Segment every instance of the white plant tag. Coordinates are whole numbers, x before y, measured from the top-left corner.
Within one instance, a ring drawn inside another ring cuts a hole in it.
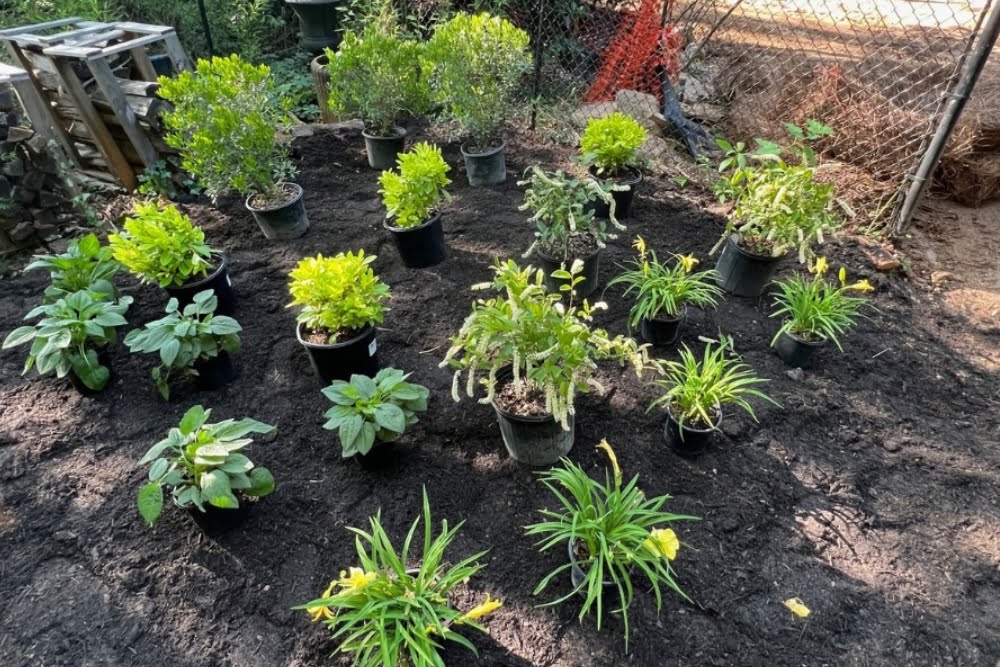
[[[377,340],[373,339],[368,347],[369,356],[371,357],[375,356],[377,349]]]

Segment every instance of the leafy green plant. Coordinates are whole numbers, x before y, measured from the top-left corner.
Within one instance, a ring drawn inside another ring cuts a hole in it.
[[[851,284],[847,284],[846,269],[842,267],[838,274],[839,284],[835,284],[823,277],[829,267],[826,258],[821,256],[810,270],[815,274],[809,279],[797,275],[783,281],[775,281],[778,291],[774,298],[778,307],[770,317],[785,317],[784,322],[770,343],[773,348],[782,334],[787,334],[806,341],[832,340],[841,351],[840,336],[853,326],[857,317],[862,316],[859,311],[870,303],[868,298],[852,296],[852,292],[866,292],[874,290],[867,280],[861,280]]]
[[[622,474],[611,446],[604,440],[598,447],[608,455],[613,468],[613,476],[606,472],[603,483],[593,479],[582,468],[566,458],[561,459],[561,465],[539,473],[541,482],[559,502],[559,510],[540,510],[545,520],[526,527],[527,535],[541,536],[538,546],[541,552],[569,542],[583,576],[570,592],[544,606],[559,605],[579,593],[585,597],[579,615],[580,621],[591,612],[596,613],[598,630],[606,609],[604,594],[606,581],[619,600],[627,647],[629,633],[628,609],[632,602],[636,577],[641,574],[653,588],[658,611],[662,606],[662,587],[668,587],[684,599],[690,600],[676,582],[673,566],[680,544],[675,532],[669,525],[675,521],[698,520],[698,517],[669,513],[662,509],[671,496],[664,495],[648,499],[638,485],[638,475],[622,486]],[[574,564],[570,562],[557,567],[540,582],[534,592],[535,596],[542,593],[555,577],[571,569]]]
[[[575,258],[571,249],[575,240],[586,238],[599,249],[605,247],[607,240],[618,238],[608,228],[608,221],[613,229],[621,231],[626,228],[615,218],[615,203],[611,192],[623,186],[605,185],[592,179],[578,179],[568,176],[561,171],[548,172],[536,165],[525,171],[526,179],[519,181],[517,185],[528,185],[524,202],[518,210],[530,210],[533,214],[528,220],[536,225],[535,240],[525,253],[524,258],[539,249],[550,257],[567,261]],[[603,202],[609,205],[609,220],[605,221],[596,217],[590,203]]]
[[[636,301],[630,312],[630,326],[636,327],[644,320],[652,320],[660,316],[675,318],[683,314],[684,307],[688,305],[699,307],[715,307],[723,292],[716,283],[719,274],[713,270],[692,273],[699,260],[690,255],[674,255],[674,264],[670,266],[660,263],[654,251],[647,248],[644,239],[638,236],[634,244],[640,256],[632,261],[633,268],[624,272],[610,281],[608,287],[622,284],[626,285],[625,297],[635,293]]]
[[[477,300],[440,365],[455,368],[451,397],[460,401],[459,388],[462,373],[466,376],[465,393],[473,398],[479,372],[487,372],[482,382],[487,393],[480,403],[490,403],[495,397],[498,384],[497,372],[510,366],[515,394],[522,398],[530,392],[539,392],[544,398],[545,410],[569,430],[568,416],[574,413],[575,396],[595,390],[603,394],[605,389],[594,378],[598,360],[614,359],[622,364],[631,363],[639,377],[649,361],[646,346],[638,346],[632,338],[610,337],[605,330],[591,327],[594,311],[607,308],[605,304],[574,306],[571,299],[568,307],[561,303],[560,294],[548,293],[543,283],[543,272],[531,268],[521,269],[511,259],[501,263],[498,259],[493,268],[495,275],[493,282],[473,286],[474,290],[495,289],[500,296]],[[576,262],[570,271],[560,270],[552,275],[568,281],[561,289],[569,292],[582,278],[578,275],[583,262]]]
[[[188,216],[182,213],[173,204],[162,207],[154,202],[137,202],[131,215],[124,223],[122,232],[109,235],[109,242],[114,258],[130,272],[144,282],[152,282],[162,287],[179,286],[194,279],[205,277],[213,264],[212,259],[220,253],[205,243],[204,231],[199,227],[194,226]]]
[[[167,144],[181,152],[183,169],[194,175],[212,199],[229,190],[257,198],[260,204],[279,204],[286,199],[281,183],[292,177],[297,171],[289,155],[288,145],[291,135],[287,131],[290,119],[288,102],[281,97],[277,83],[266,65],[252,65],[234,55],[198,61],[195,71],[183,71],[173,78],[161,76],[159,95],[173,104],[173,110],[163,114]]]
[[[180,169],[178,161],[175,157],[171,157],[166,160],[158,160],[154,166],[146,168],[142,173],[137,176],[139,182],[138,193],[148,199],[160,199],[175,200],[184,193],[195,195],[200,194],[201,189],[194,180]]]
[[[374,378],[362,375],[352,375],[349,382],[337,380],[323,390],[323,394],[335,405],[324,414],[329,420],[323,425],[326,430],[337,430],[344,459],[359,453],[363,455],[370,452],[375,442],[392,442],[404,433],[406,428],[418,422],[417,413],[426,412],[429,393],[427,387],[407,382],[409,375],[393,368],[384,368],[378,372]]]
[[[723,236],[713,250],[717,250],[731,235],[737,235],[740,245],[754,253],[778,257],[790,251],[796,251],[800,262],[804,263],[813,255],[812,244],[824,242],[824,235],[838,229],[841,223],[834,210],[835,185],[816,181],[817,162],[815,152],[805,143],[832,134],[831,128],[810,120],[805,129],[790,124],[785,126],[794,141],[786,147],[757,138],[757,149],[750,153],[744,143],[733,144],[721,138],[716,141],[726,156],[719,165],[721,176],[714,189],[721,202],[734,204]]]
[[[518,87],[531,65],[528,34],[503,18],[482,13],[476,15],[460,12],[446,22],[438,25],[427,45],[423,66],[428,79],[433,100],[444,107],[447,115],[454,119],[470,136],[474,146],[483,149],[500,144],[498,132],[511,107]]]
[[[387,210],[387,218],[395,220],[397,226],[401,228],[411,228],[420,226],[429,220],[432,213],[443,199],[450,199],[450,194],[443,188],[452,182],[446,175],[450,168],[444,160],[440,148],[423,142],[417,144],[409,151],[397,156],[398,172],[389,170],[382,172],[380,179],[383,202]]]
[[[169,382],[172,371],[178,371],[187,376],[197,376],[196,363],[216,357],[222,352],[235,353],[241,348],[238,333],[243,329],[236,320],[228,316],[214,315],[218,302],[213,290],[208,289],[196,294],[193,302],[185,306],[181,312],[177,298],[171,298],[167,304],[165,317],[147,323],[143,328],[130,331],[123,341],[131,352],[154,353],[159,355],[160,364],[152,370],[152,377],[160,393],[165,400],[169,400],[170,394]]]
[[[278,58],[273,59],[268,62],[277,85],[279,95],[288,102],[290,113],[303,122],[316,122],[320,116],[320,108],[318,103],[313,79],[310,69],[312,54],[300,52]]]
[[[19,327],[10,333],[3,342],[2,348],[6,349],[32,342],[22,375],[36,367],[40,376],[54,372],[60,379],[72,373],[91,390],[99,391],[105,387],[110,377],[110,371],[98,360],[98,350],[117,340],[116,328],[127,324],[124,315],[132,301],[131,297],[123,297],[113,302],[108,300],[104,294],[81,290],[35,308],[26,315],[25,320],[43,316],[37,324]]]
[[[615,112],[606,116],[589,120],[580,140],[581,156],[583,163],[594,168],[596,174],[614,178],[623,175],[628,169],[637,167],[639,163],[639,150],[646,138],[646,131],[633,117],[619,112]]]
[[[186,412],[178,426],[170,429],[168,436],[151,447],[139,462],[140,465],[151,464],[148,474],[149,482],[140,489],[137,500],[139,514],[152,526],[162,513],[164,487],[169,489],[175,505],[182,508],[194,507],[205,513],[206,505],[224,509],[239,508],[237,493],[250,497],[262,497],[274,492],[275,480],[266,468],[258,467],[241,451],[254,441],[247,435],[274,433],[275,427],[247,418],[238,421],[231,419],[211,424],[206,423],[212,412],[197,404]]]
[[[292,299],[289,307],[301,306],[297,319],[307,331],[325,333],[330,344],[335,343],[342,335],[362,330],[383,321],[385,307],[383,303],[390,295],[389,287],[378,278],[370,266],[377,256],[367,256],[360,249],[357,254],[350,252],[330,257],[319,256],[303,258],[289,274],[291,279],[289,289]]]
[[[445,553],[464,523],[451,528],[443,520],[439,534],[434,535],[429,501],[425,490],[423,496],[423,541],[418,568],[409,569],[410,553],[421,519],[416,519],[407,533],[401,551],[397,552],[383,526],[380,512],[370,519],[369,531],[353,528],[360,567],[352,567],[331,583],[320,598],[294,608],[307,611],[314,621],[322,622],[332,631],[332,639],[339,644],[335,654],[349,654],[354,665],[361,667],[406,666],[411,667],[445,667],[440,652],[443,641],[454,641],[478,656],[476,648],[456,631],[464,626],[482,632],[487,630],[477,621],[501,606],[503,602],[489,599],[464,613],[449,604],[449,595],[457,585],[468,581],[483,568],[477,561],[487,552],[480,552],[451,565],[445,564]]]
[[[744,409],[756,422],[756,415],[747,399],[756,398],[778,405],[775,401],[755,387],[769,381],[757,377],[749,366],[730,356],[726,347],[707,344],[700,362],[686,344],[680,352],[680,361],[661,361],[664,377],[652,383],[665,391],[651,403],[647,412],[657,407],[666,407],[680,426],[688,428],[716,428],[721,415],[719,411],[723,406],[732,404]]]
[[[65,252],[51,255],[35,255],[24,270],[45,270],[50,273],[51,283],[44,291],[44,303],[52,303],[73,293],[83,290],[89,290],[92,297],[113,301],[117,295],[117,290],[114,284],[114,277],[121,266],[112,256],[112,249],[108,246],[102,246],[98,237],[93,233],[70,241]]]
[[[327,49],[330,95],[328,104],[334,113],[355,115],[363,120],[368,131],[378,136],[393,136],[397,124],[397,118],[404,113],[419,115],[428,109],[427,86],[419,66],[423,45],[418,42],[401,38],[394,29],[372,23],[360,34],[346,31],[337,52]]]

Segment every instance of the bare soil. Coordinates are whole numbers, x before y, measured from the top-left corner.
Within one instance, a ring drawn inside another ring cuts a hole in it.
[[[217,392],[178,391],[171,403],[161,401],[149,376],[152,360],[113,345],[114,378],[105,393],[85,398],[54,378],[21,377],[22,350],[0,355],[0,663],[6,667],[118,665],[189,667],[266,667],[334,664],[326,632],[290,607],[316,597],[339,571],[357,563],[347,526],[361,526],[381,507],[389,534],[401,541],[426,487],[437,519],[467,522],[449,552],[452,560],[489,548],[482,573],[455,593],[454,605],[466,609],[489,594],[506,602],[486,623],[490,635],[468,635],[481,652],[478,660],[455,646],[446,649],[446,664],[563,667],[641,665],[994,665],[1000,653],[1000,346],[995,283],[970,302],[950,288],[873,273],[851,247],[830,247],[831,263],[874,283],[878,313],[845,338],[846,354],[827,345],[807,372],[790,372],[767,346],[779,323],[767,317],[771,300],[727,298],[716,311],[690,311],[679,343],[701,349],[700,336],[732,335],[742,359],[771,381],[765,388],[784,408],[757,405],[759,422],[729,411],[716,443],[698,460],[674,457],[661,438],[664,412],[645,412],[655,394],[629,370],[607,364],[598,375],[608,395],[580,397],[573,460],[602,476],[606,459],[594,447],[605,437],[614,445],[626,477],[638,474],[648,495],[671,493],[670,511],[703,517],[675,526],[683,543],[674,566],[692,604],[669,598],[658,616],[651,593],[639,591],[630,614],[632,638],[626,655],[620,620],[611,617],[599,633],[590,619],[578,622],[574,603],[542,609],[530,593],[541,578],[568,557],[562,548],[539,554],[522,531],[552,499],[529,470],[506,456],[491,406],[450,400],[451,373],[437,366],[475,297],[468,286],[488,279],[494,257],[519,257],[533,240],[513,177],[502,187],[472,190],[466,185],[457,145],[444,147],[453,171],[455,200],[443,211],[450,258],[430,270],[405,269],[383,227],[376,174],[367,167],[358,131],[319,130],[296,143],[311,230],[286,244],[265,241],[238,198],[183,206],[205,228],[210,243],[227,249],[244,332],[236,382]],[[294,313],[287,309],[287,273],[303,255],[360,249],[379,255],[374,268],[394,291],[378,343],[382,364],[406,370],[431,390],[430,410],[397,445],[399,453],[387,468],[373,473],[341,458],[336,436],[322,429],[327,402],[295,335]],[[142,524],[133,499],[147,472],[135,462],[195,402],[210,406],[216,419],[250,416],[279,427],[277,435],[257,442],[248,454],[276,475],[277,492],[254,507],[240,530],[212,540],[182,511],[169,507],[154,529]],[[703,209],[707,195],[654,177],[641,184],[627,234],[608,246],[603,283],[631,256],[630,238],[639,233],[660,253],[694,253],[703,259],[722,231],[723,219]],[[0,331],[9,332],[38,301],[47,276],[14,272],[0,282]],[[567,169],[569,155],[528,138],[507,143],[511,175],[536,162]],[[129,318],[135,326],[160,316],[166,295],[124,279],[125,292],[137,297]],[[596,323],[612,332],[626,332],[629,304],[610,289]],[[797,619],[781,603],[799,596],[813,613]],[[550,588],[553,597],[571,591],[569,573]]]

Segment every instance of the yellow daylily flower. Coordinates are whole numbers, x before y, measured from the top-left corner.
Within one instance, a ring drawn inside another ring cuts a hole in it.
[[[844,285],[846,282],[846,278],[847,276],[845,267],[841,267],[838,275],[841,285]]]
[[[334,618],[334,612],[327,606],[323,606],[306,610],[310,617],[312,622],[319,622],[325,620],[329,620]],[[329,585],[323,593],[321,597],[323,599],[331,597],[333,594],[334,587],[337,585],[337,581],[331,581]]]
[[[605,452],[609,459],[612,465],[616,486],[620,488],[622,476],[621,470],[615,453],[606,439],[602,439],[601,443],[596,448]]]
[[[675,532],[671,528],[665,529],[652,529],[650,532],[650,537],[643,541],[644,546],[655,554],[665,557],[669,560],[675,560],[680,544]]]
[[[818,275],[823,275],[829,268],[827,259],[824,257],[818,257],[812,271]]]
[[[426,626],[424,631],[426,636],[427,635],[438,634],[435,626],[427,625],[429,626]]]
[[[798,598],[791,598],[784,601],[784,605],[795,615],[800,618],[805,618],[809,616],[811,612],[809,608]]]
[[[492,600],[489,594],[487,594],[486,600],[468,611],[456,622],[461,623],[465,621],[475,621],[491,613],[504,605],[501,600]]]
[[[632,245],[639,253],[641,256],[645,256],[647,249],[645,240],[641,236],[637,236],[635,240]]]
[[[846,287],[846,289],[851,290],[863,292],[869,292],[874,291],[874,288],[867,279],[862,279],[864,280],[857,281],[851,285]]]
[[[694,268],[700,261],[692,255],[688,254],[690,255],[679,256],[678,260],[683,267],[686,273],[690,273]]]
[[[377,578],[377,573],[368,573],[360,568],[350,567],[348,572],[340,571],[340,578],[337,584],[343,589],[340,594],[349,594],[356,593],[365,587]]]

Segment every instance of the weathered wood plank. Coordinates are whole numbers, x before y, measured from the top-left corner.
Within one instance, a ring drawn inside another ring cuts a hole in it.
[[[104,58],[88,60],[87,64],[104,96],[114,111],[126,133],[147,167],[155,167],[159,159],[157,152],[150,141],[147,135],[139,125],[137,117],[130,106],[127,99],[118,86],[117,80],[111,68]]]

